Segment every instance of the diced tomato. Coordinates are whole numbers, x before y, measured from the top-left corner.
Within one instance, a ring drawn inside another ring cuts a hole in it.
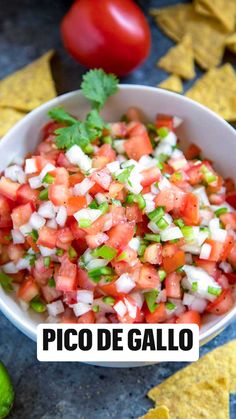
[[[160,192],[156,197],[155,199],[155,203],[156,207],[161,206],[165,207],[165,211],[169,212],[173,210],[179,211],[183,211],[186,206],[186,194],[179,189],[178,188],[174,189],[175,188],[171,189],[165,189]]]
[[[12,210],[12,214],[11,215],[13,223],[14,228],[17,228],[25,224],[29,221],[30,217],[32,214],[34,210],[32,205],[31,203],[27,203],[27,204],[16,207]]]
[[[123,249],[128,243],[132,238],[134,234],[134,224],[132,223],[122,223],[124,224],[119,224],[111,228],[108,232],[109,240],[107,241],[107,245],[111,247],[113,247],[117,249]]]
[[[32,270],[32,273],[37,283],[41,285],[46,285],[49,279],[52,277],[53,271],[52,267],[45,267],[43,257],[40,257],[36,260],[35,265]]]
[[[183,212],[183,218],[186,224],[189,225],[198,225],[199,223],[200,216],[199,211],[199,200],[197,196],[192,193],[188,193],[186,197],[186,203],[185,208]]]
[[[222,291],[221,295],[212,302],[209,303],[206,309],[207,312],[217,315],[221,315],[226,313],[230,311],[234,304],[232,293],[232,291],[230,288],[223,291]]]
[[[174,129],[173,121],[173,117],[168,115],[161,114],[157,114],[157,115],[156,119],[155,124],[157,128],[165,127],[169,129],[171,131],[175,130]]]
[[[135,223],[137,223],[142,222],[143,218],[143,216],[142,211],[141,211],[136,203],[132,204],[127,205],[125,210],[127,219],[129,221],[135,221]]]
[[[131,268],[127,262],[123,261],[118,262],[114,261],[111,262],[111,263],[117,274],[119,276],[130,271],[131,269]]]
[[[97,153],[96,152],[96,156],[102,157],[106,157],[108,163],[113,161],[116,160],[116,154],[114,150],[112,148],[110,144],[103,144],[99,149]]]
[[[224,180],[224,185],[226,189],[226,193],[229,193],[235,191],[235,184],[232,178],[229,177]]]
[[[124,188],[124,184],[122,184],[118,182],[111,182],[110,186],[109,187],[109,194],[110,198],[116,198],[120,191],[122,191]]]
[[[126,137],[127,133],[127,128],[125,123],[123,122],[114,122],[116,123],[112,123],[110,127],[111,129],[111,133],[112,137],[122,138]]]
[[[53,134],[54,134],[55,130],[64,126],[63,124],[55,121],[49,121],[43,128],[43,139],[44,139],[48,137]]]
[[[37,241],[37,245],[39,245],[50,248],[55,248],[57,239],[57,234],[58,234],[57,230],[51,228],[46,226],[44,226],[37,232],[39,233],[39,237]]]
[[[56,284],[56,289],[63,292],[72,291],[76,289],[77,285],[77,266],[69,261],[67,258],[63,259],[62,263],[55,278]]]
[[[5,228],[12,227],[11,210],[11,208],[9,202],[7,198],[1,195],[0,196],[0,228]]]
[[[204,242],[211,246],[211,252],[209,257],[208,260],[215,262],[219,262],[217,261],[221,260],[221,256],[223,251],[224,245],[222,242],[220,242],[210,239],[208,239]]]
[[[33,189],[30,188],[29,184],[24,184],[20,186],[17,191],[17,202],[19,202],[21,204],[26,204],[30,202],[31,202],[35,203],[38,199],[39,192],[37,190]]]
[[[163,302],[159,304],[158,303],[154,312],[152,314],[146,307],[145,314],[145,318],[147,323],[162,323],[166,321],[168,317],[167,314],[166,308],[164,303]]]
[[[158,243],[153,243],[146,247],[143,258],[145,263],[148,263],[158,265],[156,264],[160,265],[162,262],[162,245]]]
[[[62,205],[66,205],[70,195],[68,187],[64,185],[54,184],[53,184],[49,186],[49,193],[48,191],[49,198],[54,205],[58,206]]]
[[[201,170],[202,166],[202,163],[201,163],[194,165],[190,168],[186,172],[189,178],[189,183],[192,185],[196,185],[202,182],[203,178],[203,174]]]
[[[85,240],[86,232],[82,229],[79,227],[78,222],[74,219],[70,219],[68,223],[69,225],[74,238],[77,240]]]
[[[224,243],[223,242],[223,247],[221,255],[221,260],[224,261],[226,260],[232,249],[234,244],[234,237],[229,235],[228,235]]]
[[[14,201],[17,199],[17,192],[20,186],[20,184],[16,182],[10,181],[12,180],[5,178],[3,175],[0,180],[0,193],[4,196]]]
[[[55,164],[55,160],[48,157],[40,156],[34,156],[36,157],[32,157],[35,159],[36,165],[38,169],[39,172],[48,164],[50,163],[54,165]]]
[[[88,312],[84,314],[79,317],[78,318],[77,323],[85,323],[90,324],[95,323],[95,313],[92,310],[88,311]]]
[[[145,125],[138,121],[129,121],[131,122],[127,124],[127,136],[129,137],[138,136],[136,135],[141,135],[145,132],[147,132]]]
[[[60,152],[57,159],[56,164],[57,162],[57,166],[67,168],[67,169],[71,167],[71,164],[63,152]]]
[[[126,221],[125,211],[125,207],[113,205],[109,207],[110,215],[111,213],[112,222],[112,226],[114,226],[118,224],[122,223],[125,221]]]
[[[140,274],[135,278],[136,282],[136,285],[138,289],[151,289],[156,288],[160,285],[160,281],[159,276],[157,271],[152,265],[146,264],[144,265],[143,265],[138,273]]]
[[[117,316],[120,323],[133,323],[137,321],[138,321],[140,314],[140,309],[137,304],[135,300],[131,297],[127,295],[127,296],[117,300],[116,302],[117,303],[120,301],[125,305],[127,310],[124,316],[120,316],[117,312]],[[113,306],[115,307],[116,304]]]
[[[146,131],[141,135],[133,136],[128,140],[124,143],[124,147],[129,159],[139,160],[143,155],[146,155],[152,153],[153,149],[152,145],[147,132]]]
[[[101,186],[97,183],[95,183],[89,191],[90,195],[94,196],[98,193],[104,193],[104,190],[102,186]]]
[[[232,248],[228,256],[228,260],[236,270],[236,243],[235,243]]]
[[[103,188],[105,190],[109,190],[109,187],[111,183],[111,175],[105,170],[99,170],[101,171],[97,171],[92,174],[91,179],[93,181]]]
[[[41,289],[43,297],[47,303],[50,303],[56,300],[62,296],[62,292],[57,290],[55,287],[51,287],[47,285],[43,285],[45,286],[41,286]]]
[[[7,245],[9,244],[9,237],[11,232],[9,228],[1,228],[0,231],[0,244]],[[0,255],[1,253],[1,252],[0,250]],[[1,250],[1,247],[0,249]]]
[[[18,291],[18,297],[26,302],[29,302],[39,294],[39,288],[35,281],[33,277],[28,277],[20,286],[20,287]]]
[[[67,211],[68,216],[70,216],[81,209],[86,207],[87,205],[87,201],[85,196],[72,196],[70,197],[69,197],[66,205]]]
[[[94,221],[90,227],[83,228],[83,229],[86,233],[87,234],[95,235],[102,231],[103,231],[104,228],[107,222],[108,224],[108,221],[111,226],[112,224],[112,217],[110,213],[106,213],[98,218],[98,219]]]
[[[166,272],[169,273],[174,271],[185,264],[185,254],[183,251],[179,250],[177,250],[172,257],[164,257],[163,260],[163,267]]]
[[[228,273],[223,274],[227,277],[229,284],[234,285],[232,284],[236,284],[236,273],[231,272],[229,273]]]
[[[182,278],[180,274],[173,272],[168,275],[167,276],[165,280],[166,296],[170,298],[174,298],[179,299],[182,297],[182,293],[180,283]]]
[[[232,212],[234,213],[227,213],[220,215],[220,219],[223,224],[226,228],[233,228],[231,229],[236,230],[236,212]]]
[[[25,252],[23,247],[21,245],[17,244],[10,243],[7,250],[8,251],[8,255],[10,259],[11,260],[16,263],[18,262],[18,260],[22,258]]]
[[[79,173],[75,173],[69,176],[69,186],[72,187],[81,182],[84,178],[84,177],[81,173],[77,172]]]
[[[230,192],[226,197],[226,200],[232,207],[236,209],[236,191],[232,191],[234,192]]]
[[[126,114],[126,118],[127,116],[128,121],[134,121],[139,122],[141,119],[141,112],[138,108],[132,107],[131,107],[127,110]]]
[[[69,174],[67,170],[63,167],[58,167],[53,171],[49,173],[56,177],[54,183],[58,185],[63,185],[68,187],[69,185]]]
[[[161,174],[160,169],[157,167],[152,167],[154,168],[147,169],[141,172],[143,178],[141,182],[142,186],[144,187],[149,186],[155,182],[158,182],[156,181],[160,180]]]
[[[227,277],[226,276],[226,275],[220,273],[220,270],[219,273],[217,272],[216,282],[220,285],[223,290],[229,288],[229,282]]]
[[[109,162],[109,159],[107,157],[94,156],[92,160],[92,167],[96,169],[100,170],[106,167],[106,166]]]
[[[78,285],[81,289],[92,290],[96,287],[96,285],[88,276],[87,272],[84,270],[80,268],[78,268],[77,271],[77,279]]]
[[[95,235],[86,235],[85,238],[87,244],[90,249],[94,249],[98,247],[102,244],[106,242],[108,238],[108,236],[104,233],[99,233]]]
[[[192,145],[191,143],[185,153],[186,158],[189,160],[197,159],[200,155],[201,154],[201,150],[197,145],[192,143]]]
[[[166,244],[163,246],[162,253],[163,258],[170,258],[174,256],[178,249],[176,245],[177,244]]]
[[[111,281],[106,283],[107,282],[100,281],[98,288],[106,295],[109,295],[116,298],[116,297],[120,297],[120,296],[124,295],[124,294],[117,291],[116,284],[116,279]]]
[[[63,249],[68,249],[68,248],[73,240],[74,238],[72,232],[69,227],[65,227],[63,228],[58,230],[57,233],[56,246]]]
[[[181,323],[192,324],[197,324],[199,327],[200,329],[201,325],[201,318],[200,314],[196,311],[192,310],[190,310],[183,313],[177,318],[176,322],[177,324]]]
[[[214,277],[215,278],[217,270],[216,262],[207,260],[199,259],[195,259],[195,262],[198,267],[200,267],[206,271],[209,275]]]
[[[39,249],[32,236],[31,235],[27,235],[25,239],[26,239],[26,243],[28,244],[28,247],[33,249],[35,253],[38,253],[39,251]]]

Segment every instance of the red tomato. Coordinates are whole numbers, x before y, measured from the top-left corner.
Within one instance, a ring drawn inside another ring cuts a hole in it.
[[[177,298],[177,299],[182,297],[182,293],[180,283],[182,278],[180,274],[173,272],[166,277],[165,282],[166,293],[167,297],[172,298]]]
[[[77,266],[69,261],[68,259],[64,259],[61,265],[55,278],[56,284],[56,289],[60,291],[66,292],[75,290],[77,286]]]
[[[137,204],[131,204],[127,205],[125,210],[127,219],[129,221],[134,221],[137,223],[142,222],[143,217],[142,212],[139,208]]]
[[[73,57],[87,67],[92,68],[102,68],[108,72],[112,72],[118,75],[125,75],[142,63],[147,57],[149,53],[151,40],[149,27],[143,14],[136,4],[131,0],[104,0],[96,2],[96,8],[94,0],[76,0],[62,21],[61,30],[63,41],[66,48]]]
[[[0,228],[4,228],[11,227],[12,225],[11,212],[11,208],[8,199],[5,197],[0,195]]]
[[[234,302],[231,289],[225,289],[218,298],[216,298],[213,302],[209,303],[206,309],[207,312],[217,315],[221,315],[226,313],[233,307],[234,303]]]
[[[21,185],[8,179],[3,176],[2,176],[0,180],[0,193],[4,196],[14,201],[17,199],[17,190],[18,190],[20,186]]]
[[[200,218],[199,211],[199,200],[197,196],[192,193],[188,193],[186,197],[187,202],[184,210],[183,215],[184,220],[187,225],[198,225],[199,223],[199,216]]]
[[[71,186],[71,187],[81,182],[84,178],[84,176],[80,173],[76,173],[69,176],[69,186]]]
[[[56,245],[58,231],[56,230],[46,226],[43,226],[39,231],[39,237],[37,241],[37,245],[39,245],[44,246],[50,248],[54,248]]]
[[[144,187],[149,186],[153,183],[158,181],[160,179],[161,173],[159,169],[160,168],[154,167],[153,168],[147,169],[141,172],[143,178],[141,182],[142,186]]]
[[[173,131],[173,117],[168,115],[161,114],[157,114],[156,120],[155,124],[157,128],[165,127],[172,131]]]
[[[163,264],[164,270],[168,273],[175,271],[177,269],[185,264],[185,254],[183,251],[179,250],[177,250],[173,256],[169,257],[164,257],[163,260]]]
[[[25,301],[25,302],[29,302],[35,297],[39,294],[39,290],[38,286],[35,281],[33,277],[28,277],[20,286],[18,293],[18,297]]]
[[[144,256],[143,255],[144,262],[157,265],[156,264],[160,265],[162,262],[162,245],[158,243],[155,243],[151,244],[145,249]]]
[[[10,259],[11,260],[16,263],[17,263],[18,260],[23,257],[24,253],[24,249],[21,245],[17,244],[10,243],[7,250],[8,251],[8,255]]]
[[[226,197],[226,201],[234,208],[236,209],[236,191],[232,192],[230,192]]]
[[[93,289],[97,286],[96,285],[88,276],[87,272],[84,270],[80,268],[78,268],[77,271],[77,279],[78,285],[81,289],[90,290],[95,290]]]
[[[216,262],[207,260],[199,259],[195,259],[195,262],[198,267],[200,267],[206,271],[209,275],[214,277],[215,278],[217,270]]]
[[[108,232],[109,239],[106,243],[108,246],[113,247],[117,249],[123,249],[128,243],[132,238],[134,234],[134,224],[132,223],[122,223],[124,224],[119,224],[111,228]]]
[[[236,230],[236,212],[232,212],[234,213],[228,213],[220,215],[220,219],[224,225],[225,227],[232,228],[234,230]]]
[[[37,201],[39,193],[38,191],[30,188],[29,184],[22,184],[17,191],[17,202],[19,202],[21,204],[25,204],[29,202],[33,202],[35,203]]]
[[[124,147],[129,159],[139,160],[143,155],[146,155],[152,153],[153,149],[152,145],[147,132],[145,130],[142,134],[134,136],[129,139],[124,143]]]
[[[98,287],[105,295],[109,295],[116,298],[116,297],[120,297],[120,296],[124,295],[124,294],[117,291],[116,284],[115,285],[116,280],[116,279],[112,281],[107,283],[102,283],[101,280]]]
[[[185,324],[193,323],[197,324],[200,328],[201,326],[201,316],[198,312],[193,310],[188,310],[190,311],[187,311],[182,314],[177,318],[176,323],[187,323]]]
[[[185,153],[185,157],[189,160],[197,159],[196,158],[200,156],[201,150],[198,146],[194,144],[190,144],[188,148]]]
[[[67,211],[68,216],[75,214],[74,213],[87,206],[87,201],[85,196],[73,196],[69,197],[66,205]]]
[[[111,162],[115,160],[116,160],[116,154],[114,150],[112,148],[110,144],[103,144],[99,149],[97,153],[96,152],[96,156],[102,157],[106,157],[107,158],[107,162]]]
[[[224,245],[222,242],[220,242],[210,239],[208,239],[204,242],[211,246],[211,252],[209,258],[208,258],[210,261],[217,262],[220,260],[221,260],[221,256],[223,251]]]
[[[107,235],[104,233],[99,233],[95,235],[86,235],[85,238],[87,244],[90,249],[94,249],[98,247],[102,244],[106,242],[107,238]]]
[[[45,139],[51,135],[54,134],[55,130],[64,126],[64,125],[58,122],[54,121],[49,121],[43,128],[43,139]]]
[[[164,303],[159,303],[161,304],[158,304],[154,312],[152,314],[146,307],[145,314],[145,318],[147,323],[162,323],[166,321],[167,319],[167,313],[166,308]]]
[[[109,187],[111,183],[111,175],[105,170],[101,170],[97,172],[94,172],[91,176],[91,180],[93,181],[100,186],[105,190],[109,190]]]
[[[14,208],[11,215],[14,227],[15,228],[17,228],[25,224],[29,221],[30,216],[32,215],[33,211],[32,205],[30,203],[26,203],[28,204],[17,206],[19,207]]]
[[[141,267],[139,274],[136,279],[136,284],[137,288],[142,289],[151,289],[156,288],[160,285],[160,281],[159,276],[156,269],[152,266],[148,264],[146,264]]]
[[[82,315],[78,318],[77,323],[85,323],[90,324],[95,323],[95,313],[91,310],[86,313]]]
[[[49,194],[49,200],[51,200],[53,204],[57,206],[64,205],[67,203],[69,196],[70,195],[68,187],[64,185],[54,184],[53,184],[49,186],[49,191],[48,196]]]
[[[62,296],[62,292],[57,290],[56,289],[56,288],[48,286],[49,285],[45,285],[41,287],[42,293],[42,294],[44,298],[47,303],[50,303],[56,300]]]
[[[229,272],[231,273],[227,273],[223,274],[227,277],[229,284],[233,285],[231,284],[236,284],[236,273]]]

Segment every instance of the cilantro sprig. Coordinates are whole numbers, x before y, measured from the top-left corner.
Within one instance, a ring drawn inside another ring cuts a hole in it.
[[[67,150],[76,144],[80,146],[84,152],[88,152],[90,143],[96,139],[102,137],[104,129],[108,130],[109,126],[104,122],[99,113],[109,96],[115,93],[117,89],[118,80],[114,74],[106,74],[102,69],[96,69],[88,71],[83,77],[83,81],[81,85],[81,89],[84,95],[91,103],[91,110],[83,121],[78,120],[65,111],[63,108],[57,107],[49,111],[49,115],[52,119],[65,125],[66,126],[56,129],[55,132],[56,136],[55,141],[57,148]]]

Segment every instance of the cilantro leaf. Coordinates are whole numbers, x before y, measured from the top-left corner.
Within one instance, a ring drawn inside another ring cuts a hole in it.
[[[12,283],[12,278],[6,274],[2,272],[0,272],[0,283],[3,289],[7,292],[11,292],[13,290]]]
[[[54,108],[49,111],[48,114],[53,120],[71,125],[72,124],[77,123],[78,121],[77,119],[73,117],[62,108],[58,107],[59,108]]]
[[[87,116],[86,120],[91,128],[94,128],[99,130],[103,130],[103,129],[106,125],[102,118],[99,114],[97,110],[95,109],[93,109]]]
[[[107,74],[101,69],[95,69],[89,71],[83,76],[83,80],[81,86],[82,91],[85,97],[91,101],[93,108],[100,110],[104,105],[109,96],[113,95],[117,91],[118,79],[114,74]]]

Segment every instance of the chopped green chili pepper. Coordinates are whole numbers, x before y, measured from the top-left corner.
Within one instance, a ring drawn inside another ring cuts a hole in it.
[[[42,200],[48,200],[48,190],[47,188],[43,190],[39,193],[39,199]]]
[[[146,303],[150,312],[153,313],[158,305],[156,302],[156,301],[158,294],[158,290],[154,289],[154,290],[147,292],[144,293]]]

